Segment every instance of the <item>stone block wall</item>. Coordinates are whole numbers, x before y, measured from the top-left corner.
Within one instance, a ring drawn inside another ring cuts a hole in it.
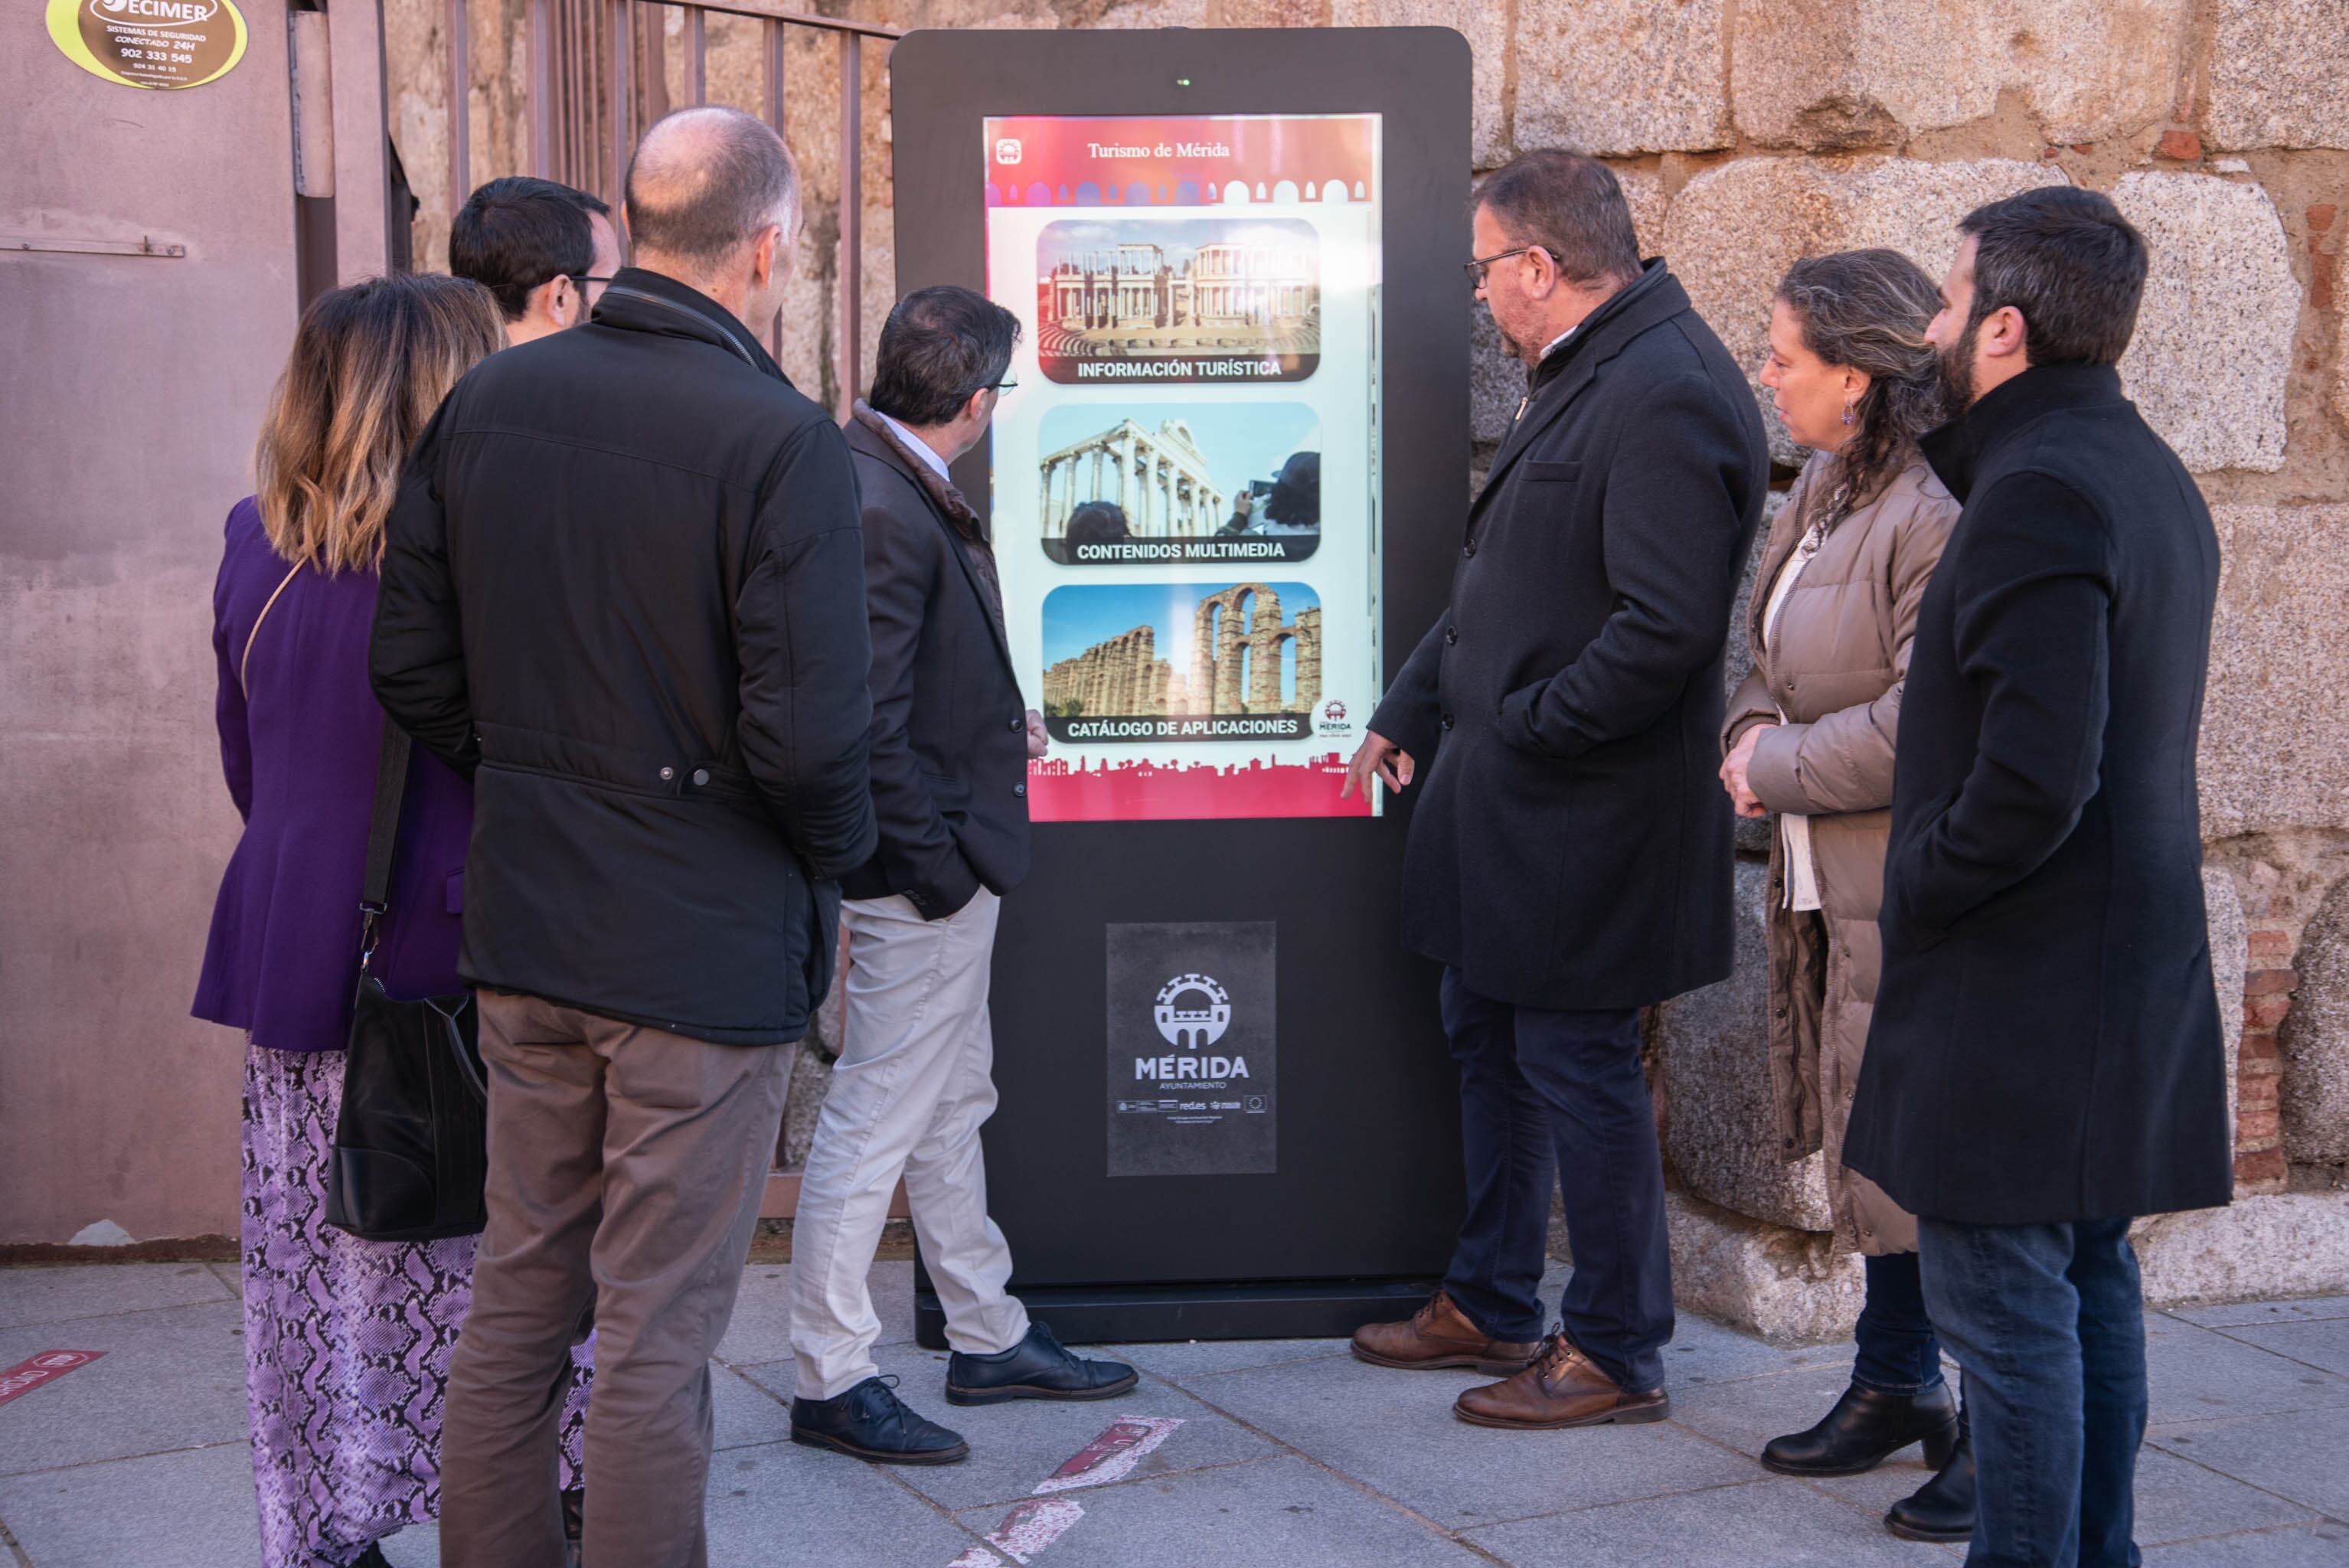
[[[1822,249],[1892,244],[1938,273],[1957,248],[1953,222],[1973,204],[2042,182],[2065,181],[2110,192],[2152,242],[2155,265],[2125,374],[2131,395],[2186,461],[2213,506],[2225,559],[2201,746],[2206,899],[2237,1081],[2239,1204],[2223,1214],[2177,1217],[2145,1228],[2146,1277],[2157,1297],[2349,1288],[2349,304],[2336,296],[2349,178],[2349,39],[2337,0],[822,0],[823,10],[907,28],[1450,25],[1475,52],[1474,176],[1531,147],[1565,145],[1607,159],[1623,180],[1645,247],[1666,255],[1723,339],[1758,370],[1773,284],[1793,259]],[[1759,874],[1740,875],[1752,924],[1734,979],[1665,1010],[1652,1024],[1653,1063],[1676,1179],[1675,1250],[1691,1305],[1786,1336],[1837,1332],[1857,1303],[1848,1262],[1828,1255],[1816,1171],[1776,1160],[1760,1086]],[[836,61],[830,40],[794,32],[787,101],[812,195],[800,300],[783,320],[786,366],[812,390],[828,386],[837,239]],[[446,179],[435,4],[387,0],[396,134],[426,202],[418,254],[440,254],[434,181]],[[515,166],[522,0],[473,0],[475,178]],[[892,211],[885,50],[865,61],[864,363],[891,295]],[[1481,311],[1475,328],[1471,473],[1481,473],[1524,389]],[[712,96],[755,108],[761,88],[755,37],[712,24]],[[1802,455],[1773,428],[1782,487]]]

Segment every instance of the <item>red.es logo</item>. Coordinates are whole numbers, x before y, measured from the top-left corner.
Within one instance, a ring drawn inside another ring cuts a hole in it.
[[[1023,150],[1022,143],[1018,138],[1004,137],[998,139],[995,145],[995,159],[999,164],[1017,165],[1021,161]]]

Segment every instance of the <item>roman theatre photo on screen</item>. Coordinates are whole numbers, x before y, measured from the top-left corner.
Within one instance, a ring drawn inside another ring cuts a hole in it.
[[[1321,308],[1318,239],[1310,224],[1297,219],[1221,218],[1174,220],[1136,218],[1109,221],[1071,220],[1049,223],[1038,236],[1037,345],[1040,367],[1049,378],[1063,383],[1287,381],[1309,377],[1319,360]]]

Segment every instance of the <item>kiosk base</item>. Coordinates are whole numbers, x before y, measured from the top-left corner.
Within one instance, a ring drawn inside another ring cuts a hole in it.
[[[1407,1316],[1426,1300],[1439,1282],[1433,1279],[1384,1279],[1289,1284],[1268,1283],[1046,1287],[1016,1291],[1034,1318],[1049,1323],[1057,1337],[1070,1345],[1221,1339],[1332,1338],[1348,1336],[1362,1324]],[[944,1312],[926,1281],[917,1280],[915,1293],[916,1342],[928,1349],[947,1349]]]

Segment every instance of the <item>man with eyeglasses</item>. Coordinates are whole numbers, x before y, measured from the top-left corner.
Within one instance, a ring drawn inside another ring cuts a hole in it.
[[[1723,646],[1769,477],[1764,432],[1747,381],[1660,259],[1642,263],[1617,177],[1592,160],[1547,150],[1521,155],[1478,190],[1468,274],[1530,386],[1469,514],[1447,608],[1401,670],[1351,763],[1346,790],[1422,784],[1406,840],[1402,923],[1405,945],[1444,965],[1441,1010],[1460,1074],[1468,1209],[1443,1286],[1411,1320],[1364,1326],[1352,1344],[1361,1360],[1404,1368],[1472,1367],[1506,1378],[1461,1394],[1454,1413],[1471,1423],[1526,1429],[1662,1420],[1669,1413],[1661,1354],[1674,1327],[1661,1158],[1642,1066],[1639,1008],[1727,976],[1733,954],[1733,818],[1713,773],[1723,707]],[[1575,1267],[1547,1337],[1539,1290],[1552,1185],[1562,1191]]]
[[[492,291],[504,317],[509,347],[585,323],[603,290],[622,265],[619,242],[607,204],[593,195],[551,181],[520,176],[494,180],[475,190],[452,222],[450,242],[450,273],[481,284]]]
[[[866,1283],[893,1191],[902,1175],[926,1264],[945,1311],[950,1347],[944,1394],[950,1404],[1114,1398],[1136,1384],[1132,1367],[1073,1357],[1005,1290],[1012,1265],[1004,1236],[987,1213],[980,1129],[996,1104],[988,991],[1000,896],[1023,881],[1029,865],[1028,762],[1046,750],[1042,717],[1024,705],[1009,649],[990,532],[949,479],[951,462],[977,446],[1014,379],[1009,367],[1020,328],[1011,313],[968,289],[942,285],[907,294],[884,325],[869,401],[858,402],[846,433],[860,490],[872,656],[871,778],[880,842],[871,861],[842,880],[849,946],[843,1047],[807,1159],[794,1227],[791,1333],[798,1364],[792,1439],[872,1462],[943,1464],[967,1457],[964,1439],[904,1405],[871,1357],[880,1330]]]

